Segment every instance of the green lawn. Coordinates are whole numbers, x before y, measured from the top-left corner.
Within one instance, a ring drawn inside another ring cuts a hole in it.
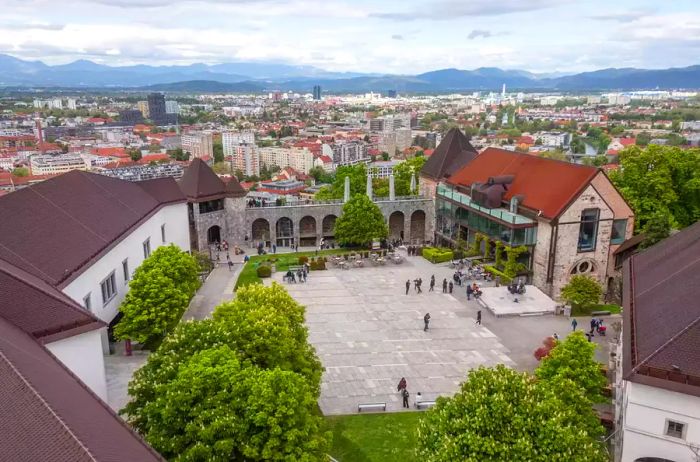
[[[417,460],[415,454],[417,425],[421,416],[421,412],[404,412],[398,413],[337,416],[325,417],[328,427],[333,433],[333,445],[329,454],[340,462],[409,462]]]
[[[590,316],[592,312],[597,311],[608,311],[612,314],[621,314],[621,308],[619,305],[611,304],[598,304],[585,307],[573,307],[572,312],[572,316]]]
[[[301,256],[315,257],[316,255],[320,256],[350,254],[358,252],[360,250],[336,249],[320,250],[317,255],[316,251],[276,254],[256,255],[251,257],[242,270],[236,284],[236,288],[245,285],[253,283],[261,283],[262,281],[257,275],[256,270],[260,263],[267,261],[276,260],[275,264],[277,272],[284,271],[286,272],[290,266],[298,265],[298,258]]]

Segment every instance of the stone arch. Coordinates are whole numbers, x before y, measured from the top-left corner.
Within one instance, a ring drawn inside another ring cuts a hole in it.
[[[596,276],[598,269],[598,264],[594,260],[590,259],[583,259],[576,262],[570,269],[569,274],[573,276],[574,275],[591,275]]]
[[[426,235],[425,231],[426,227],[426,215],[424,211],[419,209],[414,211],[411,215],[410,232],[410,237],[413,243],[423,243],[426,239]]]
[[[294,223],[290,218],[286,217],[282,217],[277,220],[276,225],[276,230],[277,246],[288,247],[292,246],[294,243]]]
[[[405,217],[403,212],[399,211],[395,211],[390,214],[388,221],[389,229],[389,239],[404,239],[404,229]]]
[[[300,246],[311,246],[315,247],[317,244],[316,240],[317,236],[317,225],[316,220],[313,216],[307,215],[302,218],[299,223],[299,234]]]
[[[270,239],[270,226],[269,221],[263,218],[259,218],[253,221],[251,229],[251,238],[254,242],[261,241],[267,243]]]
[[[214,243],[221,242],[221,227],[218,225],[214,225],[210,227],[209,227],[207,231],[207,240],[208,244],[212,244]]]
[[[325,216],[322,221],[322,237],[327,240],[329,239],[333,239],[334,233],[335,223],[338,216],[331,214]]]

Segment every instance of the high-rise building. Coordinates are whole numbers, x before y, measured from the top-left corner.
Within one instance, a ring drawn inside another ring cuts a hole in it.
[[[137,107],[139,111],[140,111],[144,118],[149,118],[149,106],[147,101],[138,101],[137,103]]]
[[[243,144],[255,144],[255,136],[253,131],[249,130],[245,130],[243,131],[226,131],[222,132],[222,137],[223,151],[225,156],[232,155],[232,150],[236,145]]]
[[[230,159],[231,165],[233,171],[239,170],[247,176],[260,176],[260,160],[257,146],[254,144],[242,143],[234,146],[229,150],[233,153],[230,156],[226,155],[226,159]]]
[[[178,114],[179,112],[179,106],[177,102],[177,101],[170,100],[166,100],[165,103],[165,112],[168,114]]]
[[[260,163],[269,167],[273,165],[283,168],[288,166],[302,173],[307,173],[314,167],[314,158],[312,153],[306,148],[293,148],[271,147],[259,148],[260,159]]]
[[[211,133],[203,132],[188,132],[190,133],[183,134],[181,138],[182,150],[190,154],[192,158],[207,158],[205,157],[213,158],[213,136]]]
[[[167,120],[166,113],[166,107],[165,96],[161,93],[150,93],[147,98],[148,102],[148,106],[149,118],[155,122],[159,122]]]
[[[395,129],[396,138],[395,136],[396,150],[402,151],[412,145],[412,132],[410,128],[401,128],[396,130]]]
[[[340,142],[336,143],[332,146],[333,154],[333,163],[335,166],[344,165],[352,165],[361,162],[368,162],[370,159],[367,153],[367,147],[365,143],[360,141],[350,141],[346,142]]]
[[[313,88],[313,99],[319,101],[317,100],[321,100],[321,86],[319,85],[315,85]]]
[[[387,97],[390,98],[396,98],[397,96],[397,91],[395,90],[388,90],[387,93]]]
[[[67,108],[70,110],[76,110],[77,108],[77,104],[76,100],[72,98],[68,98],[67,101]]]

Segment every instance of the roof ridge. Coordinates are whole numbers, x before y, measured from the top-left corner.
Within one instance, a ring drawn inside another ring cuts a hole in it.
[[[87,172],[81,172],[85,174],[86,179],[113,198],[114,198],[138,217],[139,213],[135,210],[128,204],[123,201],[117,196],[97,182],[93,181],[93,177]],[[145,191],[142,187],[136,185],[138,189],[146,193],[147,195],[155,200],[152,196]],[[105,176],[96,174],[91,175],[99,176],[105,178],[110,178]],[[118,180],[121,181],[127,181],[125,180]],[[132,182],[127,182],[128,183],[134,183]]]
[[[91,322],[95,322],[104,323],[90,312],[78,306],[76,302],[58,289],[54,287],[47,282],[39,278],[43,282],[56,290],[61,296],[65,297],[65,299],[61,299],[54,294],[41,287],[29,278],[30,279],[21,278],[11,271],[7,271],[7,268],[0,265],[0,270],[11,278],[28,285],[53,299],[61,302],[74,311],[91,318]],[[0,258],[0,262],[3,262],[11,268],[25,273],[27,272]],[[36,277],[30,273],[27,273],[31,276]]]
[[[10,253],[14,255],[23,262],[36,270],[48,279],[52,279],[50,275],[41,270],[42,269],[35,265],[30,261],[24,258],[22,255],[15,252],[0,241],[0,248],[7,250]],[[0,258],[1,261],[5,261],[6,263],[11,264],[5,260]]]
[[[700,323],[700,314],[696,319],[683,328],[650,354],[645,357],[644,359],[640,360],[638,364],[634,366],[631,372],[636,372],[641,366],[668,346],[694,326]]]
[[[66,433],[70,435],[72,439],[76,442],[91,460],[97,462],[97,460],[87,447],[63,420],[33,385],[31,381],[26,377],[24,375],[5,354],[0,348],[0,356],[8,365],[49,412],[63,428]],[[9,340],[4,341],[16,348],[21,349]],[[36,342],[36,340],[22,331],[23,335],[28,335],[32,341]],[[45,348],[43,346],[39,345],[41,348]]]

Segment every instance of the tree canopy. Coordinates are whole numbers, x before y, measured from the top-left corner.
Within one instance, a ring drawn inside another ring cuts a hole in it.
[[[334,234],[336,240],[342,245],[365,245],[370,243],[375,239],[385,239],[388,235],[388,228],[383,215],[379,208],[370,198],[363,194],[358,194],[351,198],[343,207],[341,216],[337,218],[335,223]]]
[[[602,294],[602,289],[600,283],[592,277],[585,275],[574,275],[566,285],[561,289],[561,298],[572,305],[583,307],[589,306],[593,304],[598,303]]]
[[[644,149],[636,146],[625,149],[619,155],[621,168],[610,173],[610,178],[634,210],[637,229],[643,229],[656,213],[663,213],[670,217],[672,227],[682,229],[700,219],[700,148],[685,149],[669,146],[650,145]]]
[[[176,286],[191,297],[201,284],[198,277],[199,270],[199,266],[196,259],[173,244],[166,246],[160,246],[145,260],[139,268],[141,271],[148,272],[154,269],[158,269],[162,271],[164,275],[171,279]]]
[[[303,325],[304,308],[293,300],[281,285],[275,284],[269,287],[253,284],[238,290],[236,299],[221,305],[215,310],[214,318],[180,323],[136,373],[129,385],[130,401],[121,412],[126,415],[129,422],[156,449],[169,459],[206,461],[250,460],[323,461],[330,436],[321,431],[321,419],[316,413],[322,367],[313,349],[307,342],[307,328]]]
[[[456,460],[469,462],[496,461],[543,461],[559,460],[587,462],[607,460],[603,447],[583,423],[577,407],[567,406],[558,391],[550,382],[537,380],[526,373],[520,373],[499,364],[496,368],[484,368],[472,369],[456,394],[450,398],[438,398],[436,406],[427,412],[419,424],[418,437],[418,455],[420,460],[428,462],[451,462]],[[564,393],[567,399],[576,399],[578,389],[573,385],[573,391]],[[585,400],[576,403],[585,405]]]

